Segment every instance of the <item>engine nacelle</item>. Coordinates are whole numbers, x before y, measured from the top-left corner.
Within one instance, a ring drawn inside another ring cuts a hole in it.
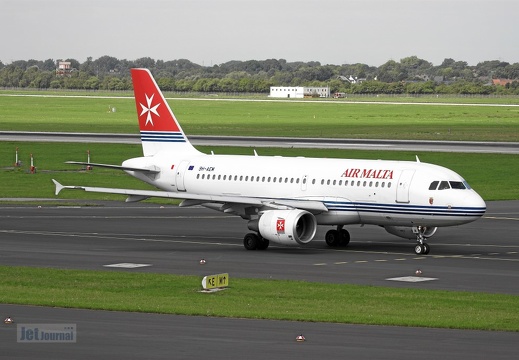
[[[292,210],[273,210],[265,211],[258,220],[250,221],[248,225],[249,229],[258,231],[262,237],[268,240],[285,245],[302,245],[311,241],[315,235],[317,227],[317,222],[313,214],[307,211],[294,209]]]
[[[428,238],[434,235],[438,227],[415,227],[393,226],[384,226],[385,230],[389,233],[403,238],[410,239],[416,239],[419,233],[425,238]]]

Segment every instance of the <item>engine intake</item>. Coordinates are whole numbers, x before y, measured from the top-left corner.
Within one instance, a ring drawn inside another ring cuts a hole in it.
[[[271,241],[285,245],[301,245],[309,243],[315,235],[317,227],[317,222],[313,214],[304,210],[292,209],[294,210],[273,210],[265,211],[258,220],[250,221],[248,224],[249,229],[259,232],[262,237]]]

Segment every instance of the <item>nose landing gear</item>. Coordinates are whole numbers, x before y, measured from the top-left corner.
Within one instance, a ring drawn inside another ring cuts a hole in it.
[[[422,226],[418,226],[416,229],[417,242],[418,242],[414,249],[416,254],[419,255],[425,255],[429,254],[430,250],[430,246],[425,242],[426,238],[424,236],[424,232],[425,234],[428,229],[429,228]]]

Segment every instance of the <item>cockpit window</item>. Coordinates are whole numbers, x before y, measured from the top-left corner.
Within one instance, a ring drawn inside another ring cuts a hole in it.
[[[450,189],[450,186],[448,181],[441,181],[440,185],[439,186],[438,190],[441,190]]]
[[[438,186],[439,182],[440,181],[434,181],[430,184],[429,189],[430,190],[436,190]]]
[[[459,181],[449,181],[450,185],[452,189],[464,189],[466,188],[463,182]]]
[[[463,181],[464,184],[467,190],[468,188],[470,191],[471,188],[469,184],[465,181]]]

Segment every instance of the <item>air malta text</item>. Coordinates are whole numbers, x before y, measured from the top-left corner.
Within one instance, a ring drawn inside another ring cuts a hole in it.
[[[393,179],[393,170],[373,169],[364,169],[354,168],[352,169],[348,169],[344,171],[341,177],[356,178],[362,178],[383,179],[389,179],[389,180]]]

